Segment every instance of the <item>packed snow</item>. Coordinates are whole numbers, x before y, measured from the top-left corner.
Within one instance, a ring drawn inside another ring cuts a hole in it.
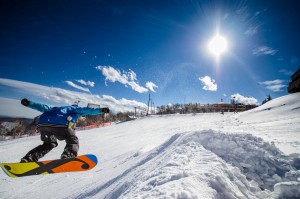
[[[0,198],[7,198],[113,198],[215,198],[219,199],[244,198],[300,198],[300,92],[274,99],[255,109],[245,112],[236,114],[232,113],[208,113],[198,114],[151,116],[96,129],[86,130],[77,132],[80,142],[80,154],[93,153],[101,160],[94,169],[86,172],[68,173],[45,175],[17,178],[10,178],[2,172],[0,176]],[[1,162],[16,162],[35,146],[41,143],[38,135],[14,140],[0,142]],[[59,142],[59,146],[46,155],[42,160],[58,158],[64,149],[64,142]]]

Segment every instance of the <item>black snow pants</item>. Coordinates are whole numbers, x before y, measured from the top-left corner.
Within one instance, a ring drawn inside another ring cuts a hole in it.
[[[79,148],[79,142],[78,138],[75,134],[75,130],[71,128],[65,127],[52,127],[40,126],[42,127],[38,127],[38,131],[39,131],[41,135],[41,139],[43,142],[43,144],[36,147],[30,151],[26,154],[25,158],[30,159],[34,161],[37,161],[54,148],[58,145],[57,140],[64,140],[66,141],[66,145],[63,154],[66,153],[71,153],[75,155],[73,156],[77,156]]]

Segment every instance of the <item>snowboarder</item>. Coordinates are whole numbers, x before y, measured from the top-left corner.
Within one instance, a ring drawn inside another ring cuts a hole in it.
[[[98,108],[80,107],[76,104],[69,106],[55,107],[51,107],[47,105],[34,102],[24,98],[21,100],[21,104],[27,107],[29,107],[38,111],[43,112],[39,117],[37,125],[37,129],[40,133],[43,144],[36,147],[27,153],[21,160],[21,162],[36,162],[46,154],[58,145],[57,140],[66,140],[66,145],[62,154],[60,158],[67,158],[76,157],[79,149],[79,142],[78,138],[75,134],[75,130],[71,127],[76,123],[76,121],[79,117],[87,115],[97,115],[110,112],[109,108]]]

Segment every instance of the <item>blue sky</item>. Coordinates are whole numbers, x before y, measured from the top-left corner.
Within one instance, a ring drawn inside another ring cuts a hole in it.
[[[25,97],[50,103],[70,103],[75,95],[88,101],[89,95],[96,104],[98,96],[101,100],[97,103],[110,104],[103,99],[109,98],[115,101],[115,105],[125,100],[134,107],[136,103],[147,104],[149,91],[156,106],[178,103],[216,103],[222,99],[228,103],[233,95],[238,96],[241,102],[261,103],[268,93],[274,98],[287,94],[287,87],[290,75],[298,69],[300,53],[299,38],[300,33],[299,14],[300,4],[297,0],[279,1],[199,1],[195,0],[191,1],[149,1],[143,0],[109,1],[92,0],[86,1],[69,0],[51,1],[40,1],[2,0],[0,4],[0,97],[18,99]],[[217,32],[227,39],[228,48],[218,59],[208,51],[208,43]],[[39,89],[52,87],[57,92],[34,92],[33,88]],[[61,88],[66,93],[73,91],[68,97],[57,94]],[[31,88],[20,86],[22,82],[30,84]]]

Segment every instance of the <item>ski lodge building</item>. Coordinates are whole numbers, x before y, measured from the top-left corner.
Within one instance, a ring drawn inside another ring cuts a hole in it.
[[[288,93],[293,93],[300,92],[300,66],[299,68],[291,77],[291,78],[288,88]]]

